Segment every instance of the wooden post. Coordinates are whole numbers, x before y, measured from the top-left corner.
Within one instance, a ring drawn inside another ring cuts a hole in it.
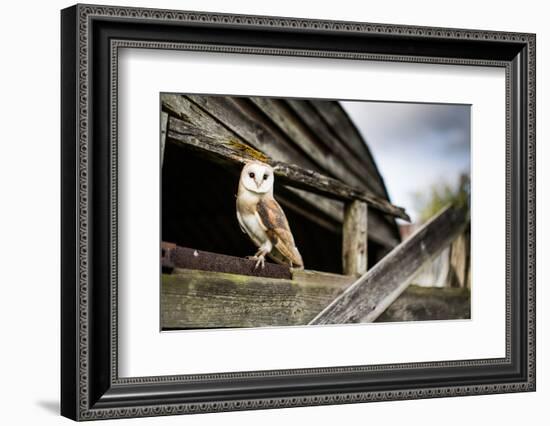
[[[342,244],[343,270],[344,274],[358,276],[365,274],[367,270],[367,214],[368,212],[367,203],[359,200],[355,200],[345,204],[343,227],[343,240]]]
[[[168,114],[162,110],[160,118],[160,161],[161,167],[162,169],[164,154],[165,144],[167,131],[168,119]]]
[[[468,280],[470,256],[470,244],[469,229],[467,229],[453,241],[450,247],[449,272],[447,279],[447,286],[462,288],[468,287]]]

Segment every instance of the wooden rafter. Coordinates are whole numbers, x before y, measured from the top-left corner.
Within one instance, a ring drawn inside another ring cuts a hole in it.
[[[203,152],[224,162],[239,166],[250,160],[257,160],[265,162],[274,167],[275,173],[281,183],[339,200],[348,201],[360,200],[366,202],[369,206],[386,214],[409,221],[409,217],[403,208],[393,205],[383,198],[364,190],[352,187],[338,180],[312,170],[306,169],[296,165],[273,160],[263,153],[251,147],[240,139],[238,135],[204,117],[187,101],[183,97],[175,95],[163,95],[163,109],[170,113],[167,135],[167,139]],[[193,119],[189,120],[189,114],[194,114]],[[196,124],[191,125],[190,121]]]

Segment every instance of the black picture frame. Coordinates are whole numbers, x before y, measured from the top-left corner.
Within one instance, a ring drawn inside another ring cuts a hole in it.
[[[75,420],[100,419],[391,400],[528,391],[535,391],[535,34],[330,21],[84,5],[76,5],[61,12],[62,90],[61,145],[62,177],[61,388],[61,414]],[[120,46],[283,55],[492,66],[506,69],[506,123],[507,127],[506,202],[506,354],[505,358],[367,366],[356,366],[179,376],[118,378],[117,351],[116,212],[116,98],[116,52]]]

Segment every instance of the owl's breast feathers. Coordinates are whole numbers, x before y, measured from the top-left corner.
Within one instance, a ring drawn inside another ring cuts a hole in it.
[[[265,195],[260,197],[249,193],[246,191],[240,191],[237,200],[237,217],[241,228],[254,242],[259,247],[265,239],[269,239],[273,246],[273,251],[269,254],[271,258],[279,263],[288,265],[290,263],[295,266],[299,267],[303,267],[303,260],[298,250],[295,245],[294,239],[284,212],[278,203],[273,197]]]

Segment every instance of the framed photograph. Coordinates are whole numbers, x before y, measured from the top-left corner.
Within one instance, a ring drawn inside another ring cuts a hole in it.
[[[61,11],[62,85],[62,366],[61,413],[74,420],[86,420],[529,391],[535,391],[535,35],[502,32],[84,5],[77,5]]]

